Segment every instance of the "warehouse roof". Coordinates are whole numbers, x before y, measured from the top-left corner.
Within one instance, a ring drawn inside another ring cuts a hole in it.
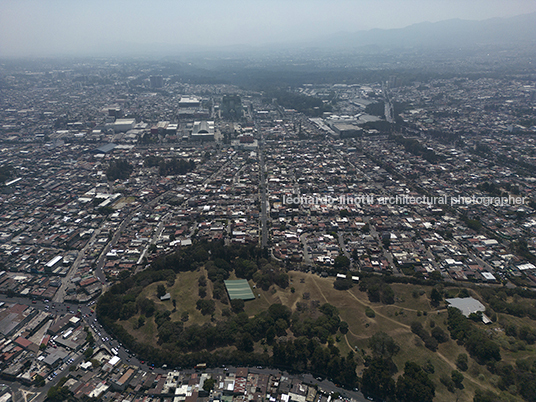
[[[242,279],[240,280],[228,280],[224,281],[230,298],[231,300],[236,299],[248,300],[255,299],[255,297],[246,279]]]

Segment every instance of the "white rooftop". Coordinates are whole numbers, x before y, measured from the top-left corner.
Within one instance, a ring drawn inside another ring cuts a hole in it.
[[[479,311],[484,312],[486,307],[479,301],[471,297],[465,298],[455,298],[445,299],[447,303],[448,303],[453,307],[457,308],[461,311],[464,316],[468,317],[471,313],[475,313]]]

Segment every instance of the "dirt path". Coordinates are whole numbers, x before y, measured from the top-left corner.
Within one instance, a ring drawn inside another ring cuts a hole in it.
[[[320,293],[322,297],[326,303],[329,303],[328,299],[326,297],[317,283],[314,277],[313,276],[313,281],[315,285]],[[344,337],[346,343],[350,350],[354,350],[354,347],[350,345],[346,333]],[[365,337],[357,335],[354,333],[349,329],[349,331],[351,334],[353,336],[358,339],[364,339]]]
[[[401,306],[390,304],[392,305],[380,305],[375,307],[378,309],[380,309],[386,307],[396,307],[397,309],[415,312],[422,312],[422,310],[419,310]],[[442,312],[446,312],[447,310],[446,308],[442,308],[442,309],[426,312],[429,314],[436,314],[436,315]]]
[[[377,311],[378,309],[376,307],[375,314],[399,326],[408,329],[411,333],[411,327],[387,316]],[[470,376],[467,372],[463,373],[465,378],[480,388],[484,388],[489,390],[493,389],[487,384],[483,384],[477,381],[474,377]],[[440,352],[436,350],[435,354],[449,365],[453,370],[457,370],[456,365]],[[374,307],[369,303],[367,303],[361,300],[348,290],[347,289],[347,293],[351,295],[357,302],[366,307]],[[314,278],[313,277],[313,281],[318,289],[323,298],[325,302],[329,302]],[[359,339],[364,339],[364,337],[359,336],[350,331],[349,331],[352,335]],[[345,334],[345,340],[349,347],[353,350],[348,341],[348,340]],[[411,308],[406,310],[412,310]]]
[[[319,286],[316,281],[316,278],[312,277],[314,283],[321,295],[326,303],[329,303],[327,299]]]
[[[399,322],[378,312],[377,309],[375,311],[376,315],[381,316],[381,317],[399,325],[400,326],[409,329],[411,332],[411,327],[405,324]],[[481,387],[492,390],[487,384],[482,384],[476,381],[473,377],[468,375],[468,373],[463,373],[464,377],[479,387]],[[458,370],[455,364],[438,351],[436,351],[435,354],[448,364],[453,370]],[[352,293],[349,291],[347,291],[354,299],[364,306],[372,308],[372,306],[368,303],[364,302],[358,298]]]
[[[399,321],[393,319],[377,311],[376,312],[376,308],[375,314],[385,319],[405,328],[410,329],[410,326],[399,322]],[[372,305],[361,300],[348,290],[347,289],[347,293],[353,297],[357,302],[366,307],[372,308]]]

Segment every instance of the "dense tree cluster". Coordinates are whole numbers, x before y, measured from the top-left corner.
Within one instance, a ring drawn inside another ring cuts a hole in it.
[[[251,247],[225,247],[217,243],[197,243],[192,246],[153,261],[149,268],[114,284],[98,301],[97,314],[101,322],[130,349],[136,352],[142,358],[161,364],[188,366],[203,361],[209,364],[272,365],[299,370],[312,370],[324,376],[335,378],[339,383],[354,387],[357,382],[355,370],[356,364],[353,354],[343,358],[335,346],[323,347],[338,330],[347,331],[349,324],[342,325],[337,308],[328,304],[318,306],[318,302],[311,301],[311,306],[293,314],[287,306],[275,304],[251,318],[243,311],[245,303],[241,300],[231,302],[232,313],[229,308],[222,311],[223,320],[211,319],[211,323],[186,325],[184,320],[171,320],[171,311],[158,309],[153,301],[140,295],[145,287],[156,282],[166,282],[157,286],[156,292],[162,293],[175,282],[176,273],[196,269],[204,264],[208,277],[201,276],[198,280],[198,286],[206,286],[207,280],[213,281],[214,293],[221,289],[220,301],[228,303],[223,281],[234,271],[235,275],[256,281],[258,287],[267,289],[274,284],[281,287],[288,286],[289,278],[282,268],[266,260],[264,251]],[[157,330],[158,346],[141,343],[125,330],[117,321],[128,319],[139,313],[138,327],[143,326],[149,318],[154,319]],[[216,305],[214,299],[200,298],[195,305],[205,315],[213,315]],[[307,353],[296,359],[294,350],[304,342],[307,346]],[[264,354],[255,353],[255,344],[264,346]],[[286,342],[290,330],[297,340]],[[268,345],[274,349],[271,357],[268,353]]]
[[[401,401],[405,402],[424,401],[422,402],[432,401],[435,394],[435,386],[429,378],[427,372],[417,364],[413,362],[406,362],[404,372],[395,383],[393,376],[398,370],[392,359],[399,351],[400,347],[390,336],[383,332],[378,332],[369,339],[369,344],[372,354],[372,358],[368,357],[365,362],[367,366],[363,372],[362,383],[362,390],[365,395],[370,395],[388,401]]]
[[[422,340],[427,348],[435,352],[437,349],[439,343],[447,342],[448,338],[447,334],[439,327],[434,327],[431,332],[431,336],[424,328],[420,322],[414,321],[416,322],[412,322],[411,327],[412,332],[419,336]]]
[[[372,354],[372,359],[368,355],[365,362],[368,367],[363,371],[362,380],[362,390],[364,394],[369,394],[377,397],[386,399],[395,395],[395,382],[392,377],[398,370],[392,359],[400,350],[400,346],[387,334],[383,332],[378,332],[369,339],[369,347]]]
[[[341,323],[337,308],[327,303],[317,309],[324,314],[315,319],[305,311],[301,312],[298,311],[293,314],[291,329],[295,336],[305,336],[310,339],[316,337],[323,343],[327,342],[329,336],[336,333]]]
[[[452,338],[464,344],[467,350],[475,359],[481,363],[489,363],[501,360],[500,348],[497,343],[492,340],[485,331],[477,327],[461,313],[460,309],[448,307],[448,328]]]
[[[201,311],[202,315],[209,315],[214,313],[215,311],[215,304],[214,300],[207,300],[201,299],[196,302],[196,308]]]
[[[353,287],[353,283],[351,279],[345,278],[338,278],[334,281],[334,285],[333,285],[336,290],[347,290]]]
[[[354,387],[357,385],[356,368],[356,364],[353,351],[345,357],[340,355],[340,351],[336,346],[324,347],[315,339],[308,339],[304,337],[300,337],[296,339],[288,341],[276,341],[273,347],[273,364],[278,367],[300,371],[307,371],[312,373],[330,378],[334,382],[342,384],[348,387]]]
[[[385,399],[392,398],[395,394],[396,383],[392,377],[393,373],[393,366],[392,361],[379,358],[374,358],[368,363],[368,367],[363,371],[362,380],[362,390],[365,395],[372,395],[376,397]]]
[[[124,180],[128,179],[133,170],[133,166],[127,161],[123,159],[114,159],[109,162],[108,168],[106,172],[107,179],[111,181],[118,180]]]
[[[435,387],[425,371],[417,364],[413,362],[406,362],[404,372],[398,379],[396,385],[396,396],[398,401],[403,402],[413,402],[417,401],[424,402],[431,402],[435,395]]]
[[[360,291],[366,291],[369,299],[372,302],[380,302],[384,304],[393,304],[395,300],[395,296],[394,292],[390,286],[385,282],[383,277],[373,276],[364,278],[360,282],[359,287]]]
[[[503,362],[499,362],[493,365],[490,370],[500,377],[498,384],[499,389],[503,390],[503,391],[515,388],[524,399],[528,401],[536,401],[536,357],[532,356],[527,358],[517,360],[515,366]]]
[[[367,105],[365,109],[365,113],[383,118],[385,118],[385,103],[382,101],[379,102],[371,103]]]
[[[289,109],[294,109],[301,113],[311,117],[317,117],[322,116],[324,112],[330,112],[332,108],[331,104],[323,102],[323,100],[319,98],[293,92],[281,91],[272,91],[266,94],[266,97],[270,99],[277,99],[277,103],[282,106]]]
[[[528,317],[536,321],[536,303],[520,299],[519,295],[510,291],[507,289],[499,289],[501,290],[482,288],[479,293],[481,294],[485,302],[489,304],[490,308],[497,313],[504,313],[518,317]],[[508,296],[514,296],[514,302],[507,302]],[[533,293],[532,291],[528,291]]]
[[[440,161],[441,157],[435,153],[435,151],[422,145],[421,142],[416,139],[410,138],[406,138],[400,135],[391,135],[390,139],[403,146],[406,152],[408,152],[416,156],[420,156],[424,159],[430,163],[434,164]]]
[[[347,271],[349,268],[351,264],[350,259],[344,255],[340,254],[335,258],[334,263],[334,268],[337,270]]]
[[[195,162],[192,160],[187,160],[179,158],[164,159],[164,158],[157,156],[148,156],[145,160],[145,166],[150,168],[151,167],[158,167],[158,171],[160,176],[179,175],[183,175],[195,169]]]
[[[5,165],[1,165],[3,166],[0,166],[0,184],[2,184],[12,177],[13,173],[13,169],[9,166]]]
[[[489,390],[482,390],[478,389],[475,391],[475,395],[473,399],[473,402],[503,402],[503,400],[496,394]]]
[[[422,402],[431,402],[435,395],[435,386],[424,369],[414,362],[406,362],[404,372],[395,383],[392,376],[396,371],[396,365],[394,369],[391,361],[379,358],[374,358],[370,362],[367,368],[363,371],[362,384],[363,393],[387,401],[413,402],[417,401]]]

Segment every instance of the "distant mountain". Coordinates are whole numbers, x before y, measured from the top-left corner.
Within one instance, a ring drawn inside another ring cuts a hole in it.
[[[426,22],[416,24],[400,29],[374,29],[366,31],[360,31],[353,33],[342,33],[320,38],[307,45],[320,48],[353,48],[370,47],[391,48],[462,47],[481,45],[522,44],[536,43],[536,13],[532,13],[508,18],[496,18],[480,21],[475,21],[455,19],[447,20],[434,23]]]
[[[349,50],[367,53],[375,53],[388,50],[415,49],[469,48],[484,45],[534,44],[536,51],[536,13],[506,18],[496,18],[480,21],[453,19],[434,23],[424,22],[397,29],[374,29],[365,31],[345,32],[318,37],[307,41],[295,42],[289,41],[259,45],[230,44],[226,46],[210,46],[163,43],[108,42],[85,47],[83,51],[85,55],[123,56],[142,55],[146,57],[170,57],[183,56],[187,58],[194,56],[208,66],[216,59],[223,60],[229,57],[233,58],[277,56],[296,56],[301,55],[306,58],[308,51],[313,51],[312,57],[318,51],[336,52]]]

